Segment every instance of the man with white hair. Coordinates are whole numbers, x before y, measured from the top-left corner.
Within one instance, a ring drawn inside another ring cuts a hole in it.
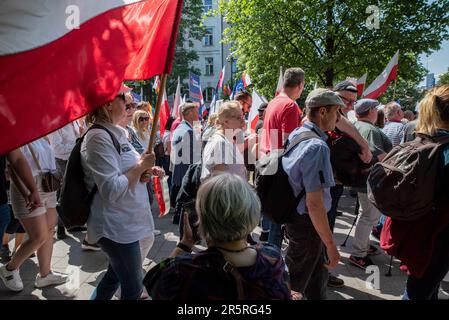
[[[404,117],[404,113],[401,108],[399,104],[395,102],[389,102],[384,108],[384,112],[386,120],[387,120],[383,129],[382,130],[384,134],[388,137],[394,146],[400,144],[403,138],[404,134],[405,125],[401,121]]]

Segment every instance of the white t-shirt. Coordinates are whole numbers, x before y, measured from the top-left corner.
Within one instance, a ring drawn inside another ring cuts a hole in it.
[[[41,138],[21,147],[22,152],[26,158],[31,169],[34,177],[38,176],[40,173],[51,172],[56,171],[55,153],[53,148],[45,138]],[[38,167],[31,153],[29,146],[30,144],[38,161],[42,171],[39,171]]]
[[[213,171],[213,169],[216,165],[225,164],[225,172],[238,175],[246,181],[246,169],[244,163],[244,157],[235,144],[231,142],[220,132],[215,132],[210,138],[205,147],[203,153],[203,163],[201,177],[202,181],[211,175]]]

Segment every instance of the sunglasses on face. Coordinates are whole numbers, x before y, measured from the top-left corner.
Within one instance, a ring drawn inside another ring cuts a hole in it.
[[[139,122],[142,122],[149,121],[149,117],[141,117],[140,119],[139,117]]]
[[[134,109],[137,107],[132,103],[128,103],[130,104],[126,104],[125,107],[126,111],[131,110],[129,109]]]
[[[124,101],[125,101],[125,94],[123,93],[121,93],[117,95],[116,98],[120,99]]]

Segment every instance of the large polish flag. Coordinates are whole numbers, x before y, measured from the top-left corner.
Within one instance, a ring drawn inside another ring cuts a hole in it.
[[[0,134],[0,155],[45,135],[88,113],[109,100],[114,98],[124,80],[148,79],[156,75],[171,72],[173,58],[182,6],[182,0],[119,0],[97,1],[75,0],[51,0],[29,1],[3,0],[1,4],[0,17]]]
[[[259,119],[259,114],[258,109],[262,103],[267,102],[267,99],[264,97],[259,95],[256,90],[253,90],[252,97],[252,104],[248,117],[248,131],[253,132],[255,131],[255,128]]]
[[[277,87],[275,92],[275,96],[276,96],[282,91],[283,87],[283,76],[282,67],[280,67],[280,72],[278,80]]]
[[[363,97],[366,98],[376,99],[380,96],[387,90],[389,83],[393,80],[397,78],[397,69],[398,67],[399,49],[390,61],[387,66],[383,71],[363,93]]]
[[[367,74],[366,72],[363,76],[358,79],[356,83],[358,92],[358,96],[362,96],[364,87],[365,87],[367,78]]]

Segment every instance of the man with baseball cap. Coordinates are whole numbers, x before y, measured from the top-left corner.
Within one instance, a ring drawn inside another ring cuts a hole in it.
[[[366,185],[365,188],[356,188],[360,206],[358,219],[352,246],[353,248],[352,253],[349,259],[350,263],[363,269],[374,264],[368,256],[378,253],[378,249],[370,245],[369,237],[372,230],[379,220],[381,213],[368,199]],[[377,108],[379,104],[378,100],[368,99],[361,99],[355,104],[354,109],[358,120],[354,125],[360,133],[367,141],[373,155],[380,162],[392,148],[392,144],[388,137],[378,128],[374,124],[377,119]]]
[[[327,216],[327,212],[331,205],[330,187],[335,186],[330,159],[330,151],[326,142],[327,136],[324,132],[333,130],[340,116],[339,109],[345,105],[337,94],[327,89],[316,89],[309,94],[306,100],[307,120],[304,124],[293,131],[288,138],[288,143],[293,143],[297,139],[303,138],[305,133],[313,132],[315,136],[302,141],[287,154],[282,160],[283,168],[288,176],[293,191],[296,197],[302,192],[306,194],[301,199],[291,222],[286,224],[286,232],[289,239],[289,244],[286,257],[286,262],[289,268],[292,290],[299,292],[304,295],[310,300],[317,300],[326,299],[326,288],[328,277],[328,269],[334,268],[340,259],[340,255],[334,242]]]

